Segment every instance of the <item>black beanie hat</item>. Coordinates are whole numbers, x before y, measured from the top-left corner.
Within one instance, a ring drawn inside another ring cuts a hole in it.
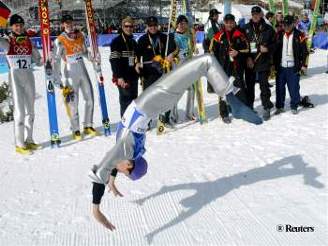
[[[16,14],[12,15],[10,18],[10,22],[9,20],[10,26],[11,26],[15,24],[23,24],[23,25],[25,24],[24,20],[20,15]]]

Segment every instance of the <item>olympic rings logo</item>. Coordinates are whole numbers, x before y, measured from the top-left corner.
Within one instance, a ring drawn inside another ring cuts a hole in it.
[[[15,46],[14,47],[14,52],[18,54],[19,55],[24,55],[28,54],[29,50],[29,49],[25,47]]]

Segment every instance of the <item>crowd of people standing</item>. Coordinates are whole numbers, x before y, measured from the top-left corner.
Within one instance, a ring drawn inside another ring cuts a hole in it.
[[[282,114],[285,110],[286,84],[291,98],[290,107],[293,114],[298,114],[300,106],[307,107],[314,107],[308,97],[300,97],[300,75],[306,72],[309,53],[307,43],[308,20],[306,14],[299,25],[295,16],[288,15],[283,17],[279,12],[275,15],[268,13],[266,17],[260,7],[254,6],[251,10],[251,20],[243,26],[237,25],[235,16],[231,14],[225,15],[221,24],[219,20],[220,12],[215,9],[210,10],[208,22],[205,26],[205,35],[203,44],[204,52],[212,54],[221,65],[227,76],[236,78],[234,84],[238,90],[237,95],[240,100],[254,111],[255,87],[259,83],[260,93],[260,98],[263,109],[262,119],[269,120],[272,114]],[[118,87],[120,110],[121,117],[131,102],[137,98],[140,93],[138,84],[140,80],[142,90],[146,90],[165,73],[169,73],[172,69],[189,60],[198,52],[194,32],[188,18],[181,14],[176,21],[176,26],[172,26],[169,33],[162,32],[157,17],[151,16],[146,19],[146,32],[136,41],[133,35],[135,24],[134,18],[128,17],[124,18],[121,23],[121,30],[111,43],[111,52],[109,60],[113,74],[112,81]],[[84,34],[74,28],[74,21],[72,16],[66,14],[62,19],[62,32],[54,42],[54,48],[55,82],[62,89],[68,116],[70,120],[73,139],[81,140],[84,135],[98,136],[98,132],[93,127],[94,96],[90,78],[83,59],[85,57],[94,62],[90,56],[85,41]],[[31,64],[41,65],[40,57],[36,54],[28,34],[24,28],[24,19],[18,15],[13,15],[10,20],[12,30],[8,37],[0,37],[0,47],[7,51],[7,57],[10,67],[13,72],[9,74],[11,83],[18,85],[13,90],[16,149],[17,153],[28,154],[40,147],[33,142],[34,100],[35,87]],[[194,109],[194,85],[188,89],[185,120],[194,120],[196,116]],[[230,108],[224,97],[220,98],[219,103],[220,116],[225,123],[231,123]],[[179,122],[176,105],[163,116],[163,122],[168,125],[173,125]],[[78,108],[79,100],[79,91],[81,91],[85,102],[83,134],[80,130],[80,125]],[[17,50],[12,50],[13,46],[21,45],[19,50],[27,51],[23,54],[27,67],[17,66]],[[269,82],[269,77],[274,74],[276,85],[276,99],[272,99],[271,90],[272,86]],[[29,78],[31,87],[20,87],[21,78]],[[62,61],[65,65],[65,69],[62,75],[60,67]],[[207,89],[210,94],[214,90],[209,85]],[[25,136],[24,129],[30,129]],[[25,41],[17,43],[18,38]]]

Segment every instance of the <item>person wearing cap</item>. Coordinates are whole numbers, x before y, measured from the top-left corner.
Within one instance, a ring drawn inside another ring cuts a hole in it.
[[[250,47],[247,59],[247,68],[245,73],[246,87],[246,91],[248,99],[248,106],[252,108],[254,107],[255,95],[255,83],[258,82],[261,91],[260,96],[263,108],[264,108],[263,119],[268,121],[270,118],[270,112],[273,107],[273,104],[270,99],[271,95],[270,86],[268,80],[270,74],[272,55],[275,45],[275,30],[268,24],[265,21],[262,17],[263,16],[262,9],[258,6],[254,6],[251,11],[252,17],[248,24],[245,27],[245,31]]]
[[[0,37],[0,48],[6,52],[6,56],[9,66],[9,82],[12,92],[14,111],[14,129],[16,152],[20,154],[32,154],[33,151],[39,149],[40,145],[36,144],[33,139],[33,131],[35,115],[34,107],[35,101],[35,80],[33,72],[33,63],[40,67],[42,64],[41,57],[37,49],[33,45],[24,27],[24,20],[19,14],[15,14],[10,17],[9,23],[11,27],[11,31],[8,36],[4,36]]]
[[[276,84],[276,110],[275,115],[284,112],[286,83],[291,98],[290,103],[291,110],[293,114],[297,114],[299,105],[307,106],[302,102],[300,94],[300,72],[306,70],[306,60],[308,55],[308,51],[306,41],[307,39],[305,34],[295,28],[295,20],[293,16],[289,15],[284,17],[284,31],[278,32],[276,39],[276,46],[274,54],[274,60],[277,73]]]
[[[92,212],[96,220],[110,230],[114,230],[115,226],[104,216],[100,209],[100,205],[105,189],[106,184],[115,196],[122,196],[115,184],[115,178],[118,172],[124,174],[134,181],[143,177],[147,172],[148,166],[147,162],[144,158],[145,148],[145,134],[147,130],[149,121],[158,117],[158,115],[172,108],[175,103],[181,98],[187,88],[191,86],[194,81],[206,76],[208,80],[212,85],[218,96],[226,96],[227,100],[230,104],[233,115],[237,118],[242,119],[254,124],[261,124],[262,120],[249,108],[240,101],[234,94],[237,90],[233,85],[235,78],[227,76],[214,56],[208,54],[196,57],[180,65],[176,69],[162,77],[148,88],[136,99],[131,103],[125,112],[118,127],[117,133],[116,144],[105,156],[99,165],[94,165],[88,175],[91,180],[93,187],[92,191],[93,197],[92,204]]]
[[[223,25],[219,23],[219,15],[222,13],[216,9],[211,9],[209,12],[209,17],[207,22],[205,25],[205,34],[203,43],[203,47],[205,52],[209,52],[209,47],[212,39],[214,35],[215,34],[220,31],[223,26]]]
[[[82,139],[82,136],[80,130],[80,123],[78,106],[79,104],[79,93],[81,89],[84,100],[85,107],[84,114],[84,135],[97,136],[97,132],[93,127],[94,99],[94,94],[90,78],[84,62],[83,57],[89,58],[84,36],[83,33],[78,30],[74,29],[74,21],[72,15],[64,15],[62,18],[63,31],[54,42],[54,73],[56,81],[63,89],[63,93],[66,110],[70,120],[73,139],[78,141]],[[61,69],[61,61],[64,60],[64,76],[62,76]]]
[[[131,17],[127,17],[122,20],[122,30],[117,37],[112,40],[111,47],[110,62],[113,74],[112,82],[117,86],[119,92],[120,114],[122,117],[128,105],[138,96],[138,75],[135,69],[137,54],[137,43],[134,39],[133,35],[134,27],[134,21]]]
[[[249,49],[248,43],[245,35],[240,30],[236,28],[235,16],[231,14],[227,14],[224,18],[224,26],[220,31],[215,34],[211,42],[210,48],[210,52],[214,54],[220,64],[228,76],[233,76],[237,78],[234,85],[235,86],[240,89],[237,95],[240,100],[247,104],[246,89],[244,79],[245,63],[245,59]],[[229,114],[228,106],[225,100],[221,97],[219,101],[219,107],[220,115],[224,123],[230,123],[231,121]]]
[[[165,73],[167,68],[164,64],[167,66],[171,66],[176,52],[176,45],[174,40],[173,35],[169,34],[169,41],[167,35],[159,31],[158,20],[155,16],[151,16],[146,19],[147,30],[146,34],[140,37],[138,41],[137,54],[138,62],[137,60],[136,69],[137,73],[140,75],[142,82],[142,86],[143,90],[147,89],[151,85],[157,80]],[[162,116],[162,120],[164,124],[170,124],[170,110]],[[165,54],[166,50],[166,45],[168,41],[168,47],[167,54]],[[151,123],[149,123],[149,130],[151,127]]]
[[[166,52],[167,35],[163,33],[159,30],[158,20],[155,16],[151,16],[146,19],[147,30],[146,34],[140,37],[138,41],[137,52],[137,59],[136,70],[138,74],[142,77],[142,86],[143,90],[147,89],[151,85],[164,74],[164,69],[161,65],[161,61],[165,59],[170,63],[172,63],[174,58],[174,54],[176,50],[176,45],[172,36],[170,35],[168,42],[168,53],[166,58],[165,50]]]

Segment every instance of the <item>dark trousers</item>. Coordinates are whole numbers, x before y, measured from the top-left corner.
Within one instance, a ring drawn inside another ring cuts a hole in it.
[[[148,88],[150,86],[162,76],[163,75],[155,71],[154,72],[148,73],[149,72],[145,73],[144,73],[143,77],[143,81],[142,85],[143,89],[144,90]]]
[[[298,106],[300,102],[300,86],[299,84],[300,80],[300,76],[297,72],[296,74],[294,67],[286,68],[280,67],[277,74],[276,85],[276,108],[284,108],[286,89],[286,83],[287,85],[290,96],[291,99],[290,104],[291,109],[297,109]]]
[[[255,71],[248,69],[247,68],[245,73],[246,87],[246,92],[248,100],[248,106],[253,109],[254,108],[255,94],[255,85],[257,81],[259,84],[261,93],[260,94],[262,105],[265,110],[270,109],[274,106],[270,99],[271,95],[270,87],[269,84],[268,80],[269,74],[271,72],[267,71],[255,72]]]
[[[119,93],[120,111],[121,117],[122,117],[126,109],[130,104],[132,101],[138,97],[138,81],[129,82],[129,86],[128,88],[124,88],[118,87]]]

